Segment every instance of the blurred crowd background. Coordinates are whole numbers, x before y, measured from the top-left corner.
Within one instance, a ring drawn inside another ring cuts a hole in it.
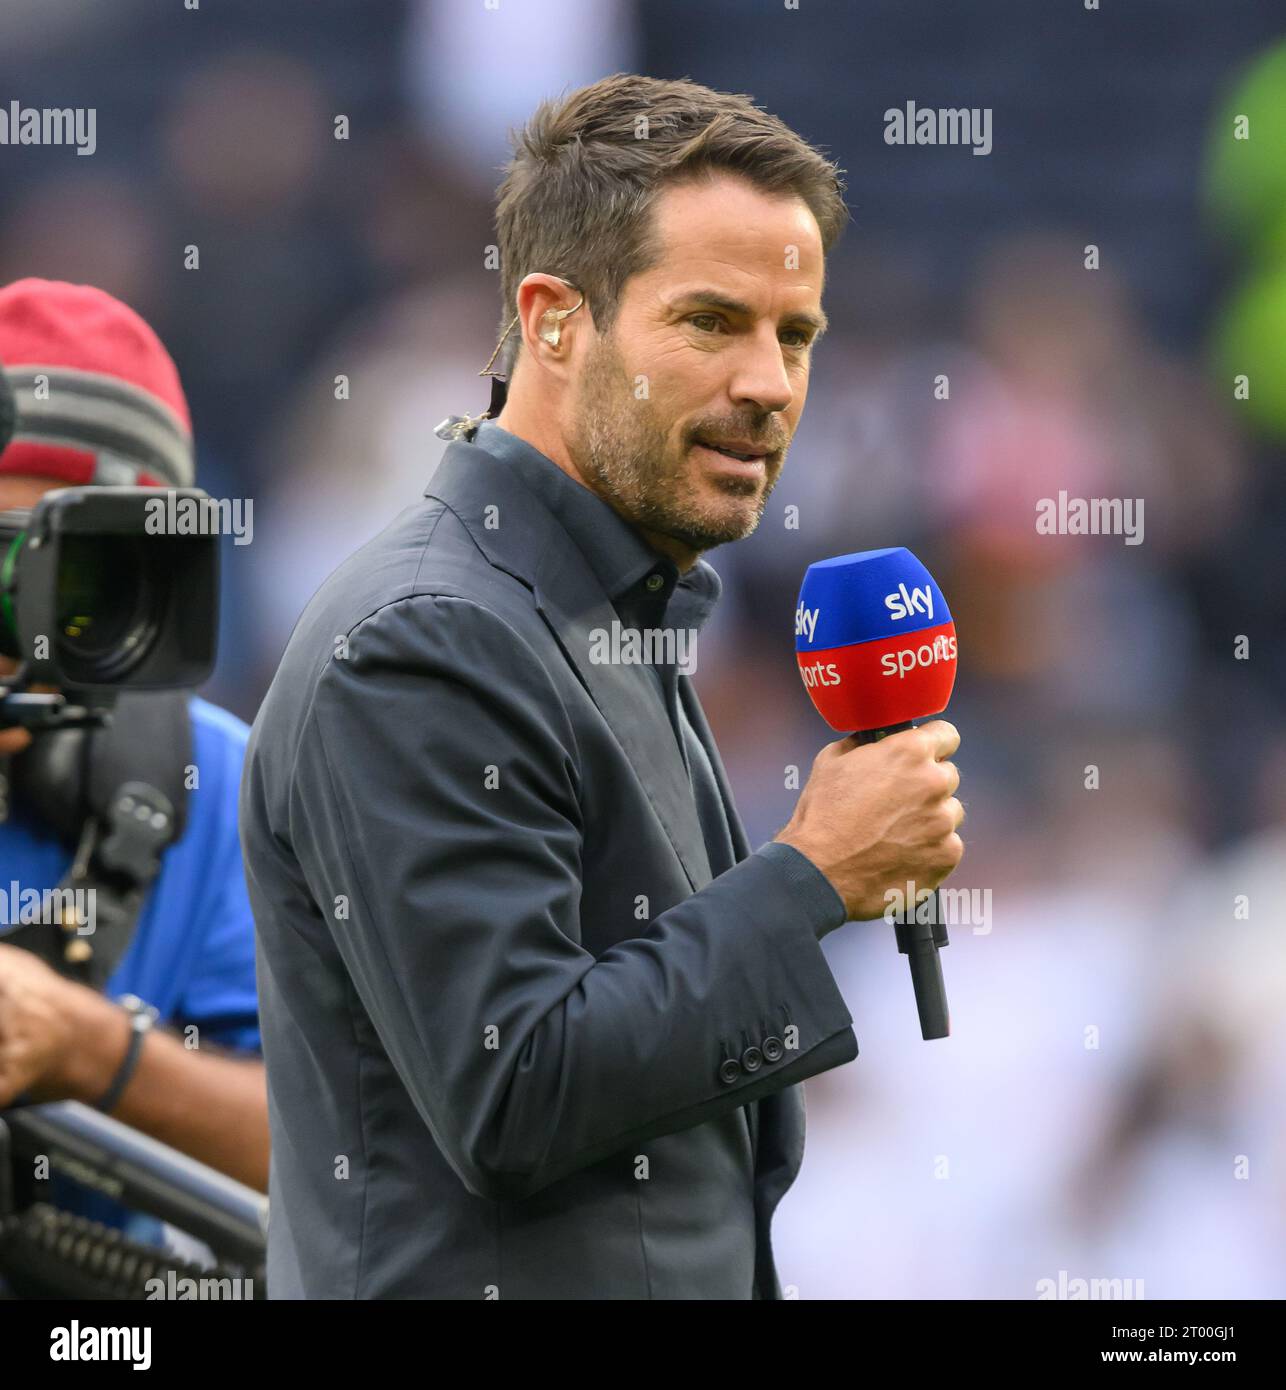
[[[1271,1],[1141,0],[1127,7],[874,0],[498,0],[200,0],[6,0],[0,11],[0,99],[97,108],[97,153],[7,147],[0,162],[0,282],[31,275],[95,283],[151,320],[178,360],[194,412],[201,483],[214,494],[254,499],[254,544],[226,547],[220,667],[204,694],[251,720],[299,610],[334,565],[421,492],[446,446],[432,432],[444,415],[484,409],[500,276],[485,263],[507,134],[544,98],[623,69],[749,93],[844,165],[853,222],[828,266],[828,333],[793,450],[756,536],[707,555],[725,584],[695,675],[754,845],[774,836],[794,806],[786,775],[830,739],[795,674],[791,622],[801,574],[812,559],[884,545],[909,545],[935,573],[952,604],[962,646],[956,699],[968,856],[952,883],[992,892],[986,929],[958,926],[943,958],[955,1028],[949,1041],[921,1042],[906,968],[884,923],[850,925],[825,944],[853,1014],[861,1057],[809,1083],[805,1165],[773,1226],[782,1281],[804,1297],[1035,1298],[1040,1279],[1134,1279],[1148,1297],[1286,1297],[1286,649],[1286,13]],[[993,109],[993,151],[885,145],[883,111],[908,103]],[[1145,537],[1037,535],[1036,500],[1069,496],[1145,498]]]

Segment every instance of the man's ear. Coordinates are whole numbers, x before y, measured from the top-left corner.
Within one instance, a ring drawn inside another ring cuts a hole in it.
[[[524,344],[534,359],[546,366],[554,366],[565,362],[569,345],[567,322],[584,304],[583,294],[558,277],[542,273],[534,273],[524,278],[517,292],[517,308]]]

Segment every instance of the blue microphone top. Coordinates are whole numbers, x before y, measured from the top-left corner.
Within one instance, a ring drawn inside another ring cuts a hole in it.
[[[812,563],[805,574],[796,613],[796,651],[803,652],[829,649],[896,636],[949,623],[952,618],[944,596],[923,564],[905,547],[894,547],[844,555]]]

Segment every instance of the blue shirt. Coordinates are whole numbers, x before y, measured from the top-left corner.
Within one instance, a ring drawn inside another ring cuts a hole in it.
[[[195,1023],[199,1040],[257,1054],[261,1051],[254,958],[254,930],[238,836],[238,792],[249,728],[235,716],[195,696],[189,702],[197,783],[187,791],[187,819],[181,838],[165,850],[130,944],[104,988],[108,998],[131,992],[158,1010],[160,1022],[177,1029]],[[0,886],[9,894],[13,884],[42,891],[56,887],[71,864],[72,852],[49,826],[24,817],[15,803],[10,820],[0,824]],[[123,1230],[129,1238],[160,1246],[168,1243],[160,1222],[140,1213],[131,1213],[110,1198],[56,1176],[52,1190],[57,1205]]]
[[[197,785],[187,792],[187,821],[181,838],[163,853],[161,870],[149,893],[130,944],[106,985],[109,998],[132,992],[159,1011],[160,1021],[176,1028],[197,1024],[199,1040],[256,1052],[260,1049],[254,964],[254,932],[238,838],[237,800],[248,727],[233,715],[195,697],[190,702]],[[0,825],[0,883],[8,894],[14,881],[23,889],[47,890],[56,887],[71,863],[72,851],[49,826],[25,818],[15,804],[13,817]]]

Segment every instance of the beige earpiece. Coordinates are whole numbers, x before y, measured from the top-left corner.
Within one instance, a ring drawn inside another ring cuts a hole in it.
[[[574,312],[584,303],[583,295],[576,305],[566,309],[547,311],[542,317],[542,327],[539,332],[539,337],[548,344],[554,347],[559,345],[561,334],[561,321]]]
[[[581,298],[576,305],[568,309],[547,311],[542,317],[542,325],[538,336],[553,348],[559,345],[561,334],[561,321],[581,307],[584,302],[583,292]],[[488,362],[479,373],[480,376],[497,376],[492,367],[503,345],[519,321],[520,315],[515,314],[498,341]],[[569,288],[575,288],[570,282],[559,276],[553,276]]]

